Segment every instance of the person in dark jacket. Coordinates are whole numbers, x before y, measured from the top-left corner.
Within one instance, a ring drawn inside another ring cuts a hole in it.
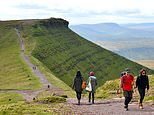
[[[143,104],[142,103],[145,95],[145,91],[146,87],[148,92],[149,88],[149,80],[147,75],[146,74],[146,70],[144,69],[143,68],[140,72],[139,76],[137,78],[136,83],[136,87],[138,87],[138,89],[140,96],[140,100],[139,105],[140,109],[143,109]]]
[[[82,85],[83,79],[80,71],[77,71],[76,75],[74,79],[73,86],[73,88],[76,92],[76,96],[78,100],[78,105],[80,105],[81,96],[82,92]]]
[[[94,104],[94,93],[96,92],[97,80],[95,76],[94,77],[94,72],[90,72],[90,74],[88,75],[90,75],[88,79],[87,85],[90,81],[92,89],[92,90],[93,91],[89,92],[89,104],[91,101],[91,94],[92,96],[92,104]]]

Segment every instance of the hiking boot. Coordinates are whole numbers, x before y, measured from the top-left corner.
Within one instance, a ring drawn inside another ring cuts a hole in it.
[[[125,105],[124,107],[126,110],[127,112],[128,110],[128,105]]]
[[[126,111],[128,111],[128,108],[126,108]]]
[[[80,100],[78,100],[78,105],[80,105]]]
[[[142,104],[140,104],[139,108],[142,109],[144,109]]]

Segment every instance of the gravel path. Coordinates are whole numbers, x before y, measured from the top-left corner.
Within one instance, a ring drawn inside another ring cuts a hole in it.
[[[146,104],[144,104],[144,109],[142,110],[139,109],[137,102],[130,103],[129,106],[129,111],[125,111],[125,108],[124,110],[123,105],[124,99],[120,99],[119,97],[119,99],[103,100],[97,100],[96,99],[95,104],[92,104],[88,102],[88,99],[82,99],[81,101],[81,105],[77,105],[77,99],[73,98],[69,98],[67,104],[68,102],[68,107],[69,105],[72,110],[74,110],[69,114],[82,115],[154,115],[154,108]]]
[[[46,79],[45,75],[41,73],[37,67],[33,64],[31,63],[29,57],[24,54],[25,47],[24,46],[24,42],[19,31],[17,30],[19,29],[15,29],[19,39],[20,45],[20,49],[21,55],[25,62],[32,70],[32,71],[35,75],[35,76],[39,78],[41,83],[44,86],[40,89],[36,90],[0,90],[0,92],[15,92],[23,95],[26,100],[28,101],[32,101],[34,97],[35,98],[40,92],[47,90],[51,92],[52,94],[56,94],[59,95],[64,93],[62,89],[60,89],[54,86]]]

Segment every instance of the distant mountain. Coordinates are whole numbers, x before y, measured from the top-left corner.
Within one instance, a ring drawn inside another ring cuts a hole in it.
[[[126,57],[130,59],[135,59],[140,58],[134,54],[138,53],[142,53],[142,57],[143,59],[147,59],[147,55],[143,55],[146,54],[141,52],[143,51],[147,52],[146,51],[148,48],[148,51],[152,51],[154,47],[154,33],[153,35],[154,27],[154,23],[150,23],[134,24],[125,24],[107,23],[101,23],[97,24],[85,24],[70,26],[71,29],[80,35],[87,39],[96,43],[105,48],[115,52]],[[154,59],[153,56],[150,56],[150,58]],[[153,55],[153,53],[150,54]],[[145,48],[144,50],[142,49]],[[125,50],[125,54],[124,52]],[[131,50],[131,54],[130,52]],[[137,51],[139,52],[136,52]],[[135,53],[132,53],[133,52]]]
[[[154,32],[154,23],[140,23],[138,24],[121,24],[121,26],[126,27],[131,29],[142,30],[152,32]]]
[[[111,41],[115,40],[115,41],[119,40],[123,40],[130,39],[128,40],[141,39],[150,38],[154,38],[154,34],[148,31],[133,29],[126,27],[129,25],[124,25],[122,26],[115,23],[101,23],[99,24],[85,24],[70,26],[71,29],[76,32],[80,35],[90,40],[94,41],[107,40],[107,41],[111,40]]]

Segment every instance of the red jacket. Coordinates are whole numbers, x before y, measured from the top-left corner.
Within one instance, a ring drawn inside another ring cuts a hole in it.
[[[121,79],[121,88],[123,88],[123,90],[130,91],[132,90],[132,84],[134,80],[134,76],[132,75],[127,74],[127,75],[122,76]]]

